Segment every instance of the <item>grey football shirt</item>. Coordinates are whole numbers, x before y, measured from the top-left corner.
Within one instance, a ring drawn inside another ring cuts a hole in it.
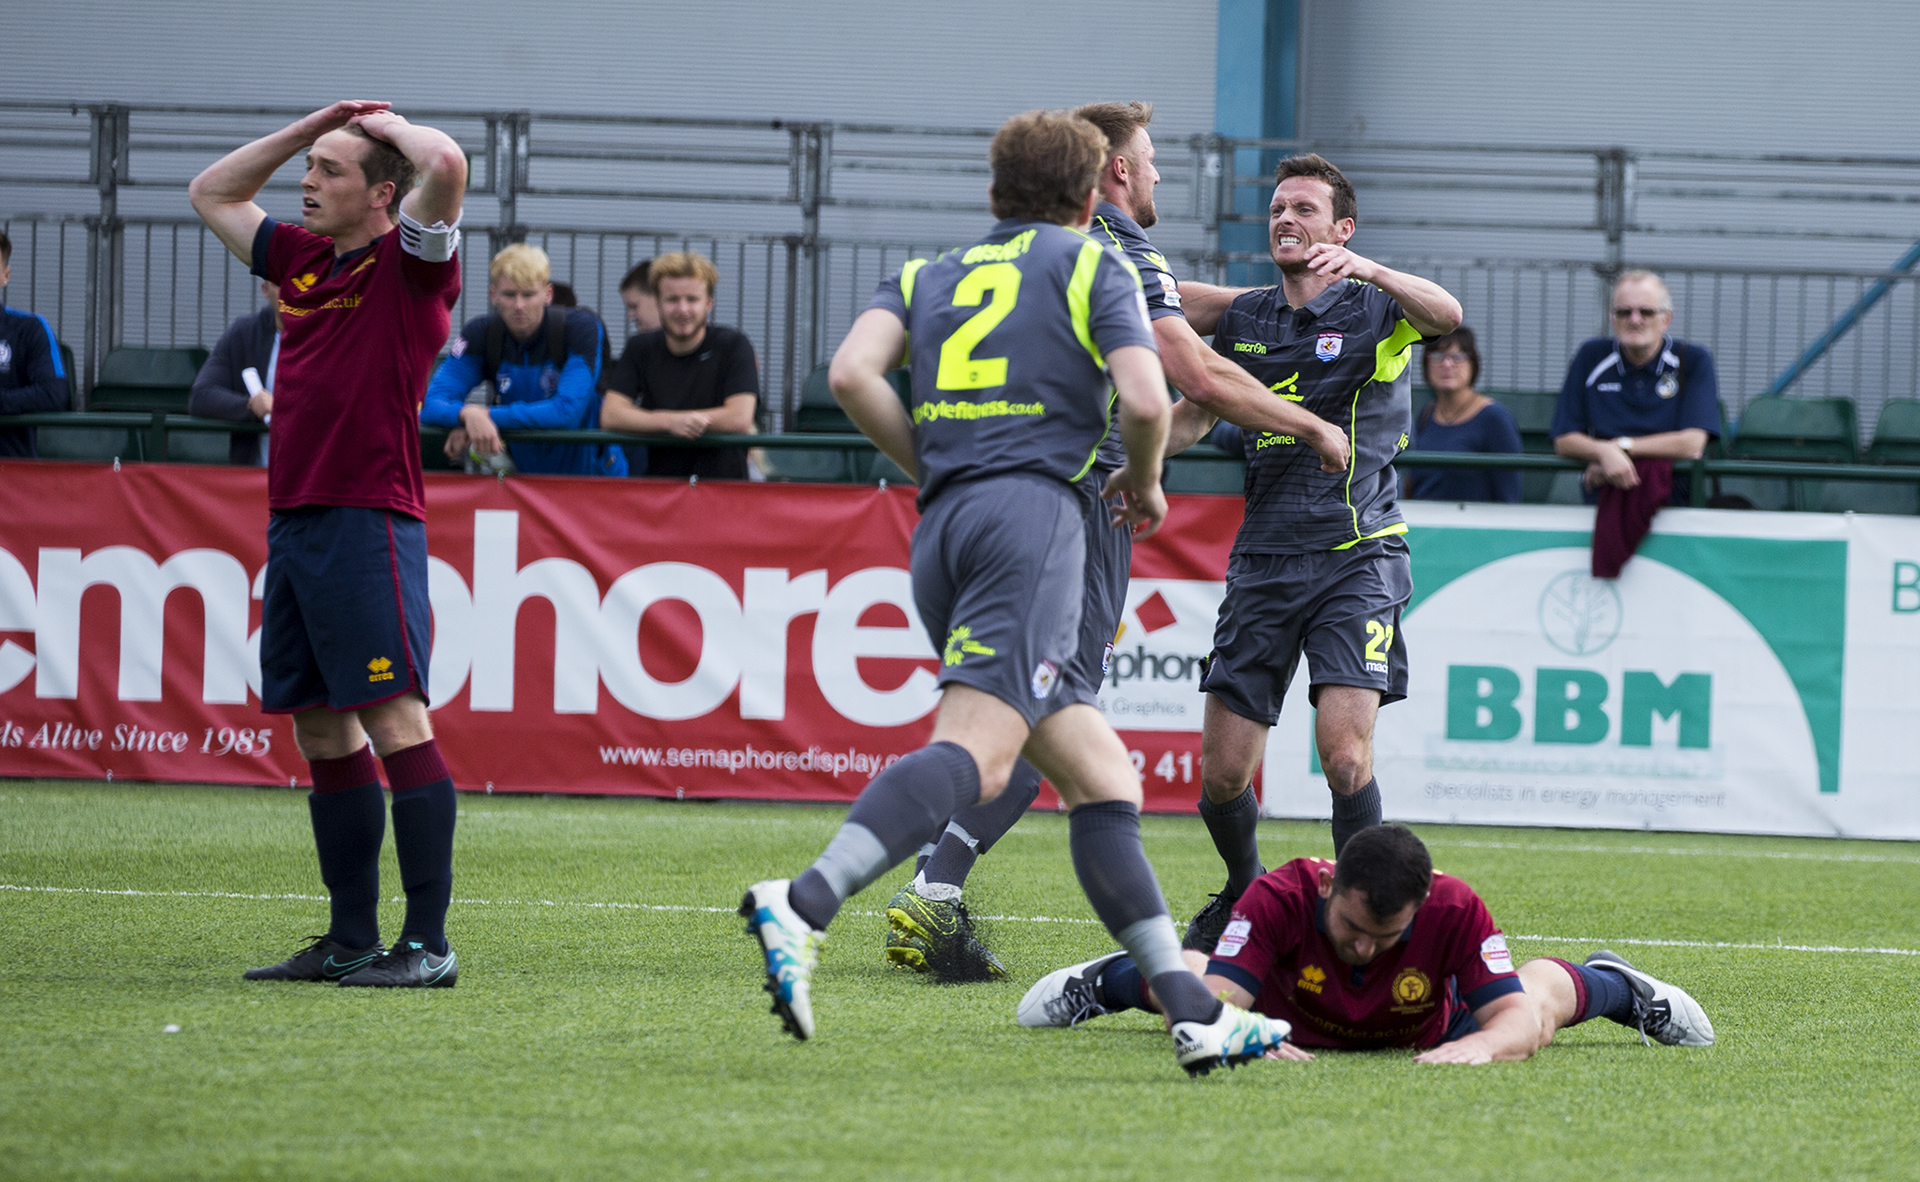
[[[1114,410],[1105,356],[1130,344],[1154,348],[1138,274],[1121,254],[1077,231],[1052,223],[1009,220],[998,223],[984,240],[929,260],[914,260],[881,284],[869,306],[886,310],[903,320],[909,335],[915,449],[922,509],[949,483],[1013,472],[1034,472],[1075,484],[1093,470],[1098,444],[1109,430]]]
[[[1183,315],[1176,279],[1169,270],[1166,259],[1154,247],[1144,231],[1135,220],[1111,202],[1102,201],[1096,207],[1088,234],[1096,240],[1114,246],[1133,264],[1140,277],[1150,320]],[[1095,467],[1102,476],[1124,465],[1125,456],[1116,421],[1101,444]]]
[[[1296,402],[1347,432],[1353,457],[1347,473],[1322,473],[1317,452],[1296,437],[1241,430],[1247,461],[1245,514],[1233,553],[1288,554],[1343,549],[1364,539],[1406,532],[1397,504],[1393,459],[1408,445],[1411,426],[1410,346],[1421,339],[1395,300],[1373,285],[1350,279],[1336,282],[1302,308],[1289,308],[1279,285],[1242,292],[1218,321],[1213,348],[1235,361],[1276,395]]]

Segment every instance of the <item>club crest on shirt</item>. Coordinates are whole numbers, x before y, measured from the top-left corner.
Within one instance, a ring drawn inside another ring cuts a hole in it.
[[[465,335],[456,337],[450,349],[450,355],[457,358],[463,356],[469,346]]]
[[[1430,1008],[1434,1003],[1435,997],[1430,979],[1417,968],[1408,967],[1402,969],[1394,978],[1390,987],[1392,996],[1397,1004],[1392,1007],[1396,1012],[1416,1012]]]
[[[1330,363],[1340,356],[1342,348],[1344,334],[1338,333],[1322,333],[1317,337],[1315,352],[1316,357],[1324,363]]]
[[[1042,660],[1034,669],[1030,684],[1031,691],[1035,699],[1045,699],[1057,683],[1058,667],[1050,661]]]
[[[1679,385],[1676,375],[1669,373],[1661,376],[1656,383],[1656,392],[1661,399],[1670,399],[1678,395]]]
[[[0,371],[10,371],[12,354],[10,345],[6,342],[0,340]]]

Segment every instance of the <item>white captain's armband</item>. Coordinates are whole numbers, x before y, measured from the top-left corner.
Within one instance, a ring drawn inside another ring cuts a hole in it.
[[[457,218],[453,226],[439,221],[432,226],[424,226],[402,209],[399,220],[399,230],[403,251],[427,262],[441,263],[451,260],[459,247],[460,237]]]

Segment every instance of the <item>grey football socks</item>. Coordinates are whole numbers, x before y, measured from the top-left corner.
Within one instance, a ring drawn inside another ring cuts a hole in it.
[[[956,893],[964,884],[978,858],[988,852],[1022,817],[1038,795],[1041,773],[1027,760],[1016,761],[1007,786],[1000,795],[989,801],[977,804],[955,815],[919,874],[929,886],[952,886]]]
[[[1250,785],[1237,798],[1225,804],[1215,804],[1203,795],[1199,803],[1199,812],[1227,869],[1227,884],[1223,895],[1236,900],[1254,880],[1266,872],[1259,855],[1257,836],[1259,803]]]
[[[1220,1014],[1221,1002],[1209,994],[1203,981],[1187,967],[1161,891],[1141,845],[1138,808],[1129,802],[1109,801],[1080,805],[1069,814],[1070,846],[1076,874],[1094,910],[1115,939],[1126,948],[1172,1021],[1212,1022]]]
[[[1350,837],[1362,829],[1380,824],[1383,817],[1383,810],[1376,777],[1358,791],[1350,795],[1332,794],[1332,834],[1336,860]]]
[[[812,866],[791,882],[788,901],[800,917],[818,930],[825,930],[844,902],[939,833],[950,817],[976,803],[980,788],[978,768],[971,754],[957,744],[941,741],[907,755],[875,779],[856,800],[837,835]]]

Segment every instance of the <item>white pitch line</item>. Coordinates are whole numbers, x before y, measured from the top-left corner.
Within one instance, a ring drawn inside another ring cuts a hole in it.
[[[1509,933],[1509,940],[1586,945],[1597,947],[1616,945],[1838,954],[1920,956],[1920,949],[1845,946],[1633,938],[1573,937]],[[38,886],[0,883],[0,891],[130,897],[235,899],[239,900],[325,902],[327,897],[299,894],[259,894],[213,891],[166,891]],[[453,899],[456,904],[475,906],[568,908],[682,913],[735,914],[735,908],[712,906],[656,904],[610,901],[588,901]],[[976,917],[987,921],[1050,924],[1095,925],[1099,920],[1074,917],[995,915]],[[866,917],[880,917],[883,912],[865,911],[849,913]],[[389,902],[404,902],[404,896],[395,896]]]

